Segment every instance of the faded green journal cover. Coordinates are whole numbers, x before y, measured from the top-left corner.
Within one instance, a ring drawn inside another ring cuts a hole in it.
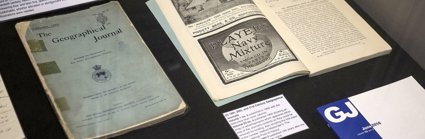
[[[21,22],[16,25],[17,30],[47,93],[69,138],[99,138],[115,136],[135,128],[144,127],[184,113],[186,105],[145,44],[122,9],[118,2],[109,2],[109,3],[74,13],[35,20],[28,22]]]

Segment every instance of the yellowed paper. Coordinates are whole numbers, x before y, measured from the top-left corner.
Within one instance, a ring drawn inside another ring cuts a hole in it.
[[[167,33],[175,34],[176,38],[171,38],[181,44],[175,46],[190,65],[192,70],[197,76],[211,98],[215,102],[222,101],[234,97],[247,96],[243,94],[251,94],[260,90],[273,83],[296,76],[309,74],[304,65],[297,59],[282,38],[264,16],[258,7],[250,0],[228,1],[219,1],[192,2],[173,0],[152,0],[147,3],[151,6],[154,13],[162,13],[171,30],[167,31]],[[193,8],[188,9],[183,6],[186,4],[192,5]],[[218,106],[223,105],[223,103],[214,103]],[[227,103],[235,99],[225,101]],[[153,8],[153,6],[158,6],[158,8]]]
[[[22,129],[17,116],[14,109],[12,105],[12,103],[2,79],[0,75],[0,138],[3,139],[21,139],[25,138],[25,136]]]
[[[264,13],[269,20],[281,34],[290,47],[311,72],[310,76],[314,76],[334,70],[378,56],[387,54],[391,51],[391,47],[373,30],[365,20],[361,17],[343,0],[254,0],[255,2]]]

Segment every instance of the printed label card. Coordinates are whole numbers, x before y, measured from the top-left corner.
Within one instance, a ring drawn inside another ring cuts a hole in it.
[[[283,95],[280,95],[275,97],[265,100],[240,108],[224,113],[223,114],[226,119],[237,135],[241,139],[252,139],[265,138],[269,139],[282,138],[301,131],[308,129],[308,127],[289,103]]]

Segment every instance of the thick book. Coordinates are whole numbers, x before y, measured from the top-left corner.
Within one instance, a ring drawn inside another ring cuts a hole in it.
[[[68,137],[73,138],[104,138],[118,135],[134,129],[148,126],[184,113],[187,106],[146,45],[123,10],[118,2],[114,1],[88,9],[73,13],[18,23],[16,27],[25,48],[30,57],[35,69]]]
[[[378,88],[319,107],[317,110],[336,134],[342,139],[416,139],[423,139],[425,135],[424,129],[425,125],[425,109],[422,107],[425,106],[425,90],[413,77],[409,77],[388,85]]]
[[[232,0],[149,0],[147,4],[151,11],[159,22],[177,49],[203,86],[215,104],[220,106],[276,84],[298,76],[308,75],[315,76],[369,59],[390,53],[391,48],[369,25],[364,19],[360,16],[344,0]]]

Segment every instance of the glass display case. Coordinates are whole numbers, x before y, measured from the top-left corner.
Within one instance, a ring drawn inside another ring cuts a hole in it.
[[[117,138],[152,138],[156,139],[175,138],[230,139],[238,137],[224,118],[223,113],[228,111],[283,94],[310,129],[289,136],[284,138],[291,139],[308,138],[314,139],[319,138],[328,139],[337,138],[336,134],[329,128],[316,109],[321,106],[342,99],[391,83],[410,76],[414,77],[421,85],[425,87],[425,71],[388,35],[357,5],[352,0],[348,0],[349,4],[365,19],[392,48],[390,54],[371,59],[366,61],[313,77],[303,76],[277,84],[261,91],[220,107],[215,106],[201,84],[168,37],[146,5],[146,1],[136,0],[119,0],[121,5],[133,24],[168,77],[190,109],[186,114],[171,119],[146,128],[138,129],[116,137]],[[42,138],[49,139],[67,138],[62,128],[37,75],[15,29],[15,24],[19,22],[24,21],[74,12],[108,2],[107,0],[90,3],[11,20],[0,23],[0,71],[26,137],[30,139]]]

